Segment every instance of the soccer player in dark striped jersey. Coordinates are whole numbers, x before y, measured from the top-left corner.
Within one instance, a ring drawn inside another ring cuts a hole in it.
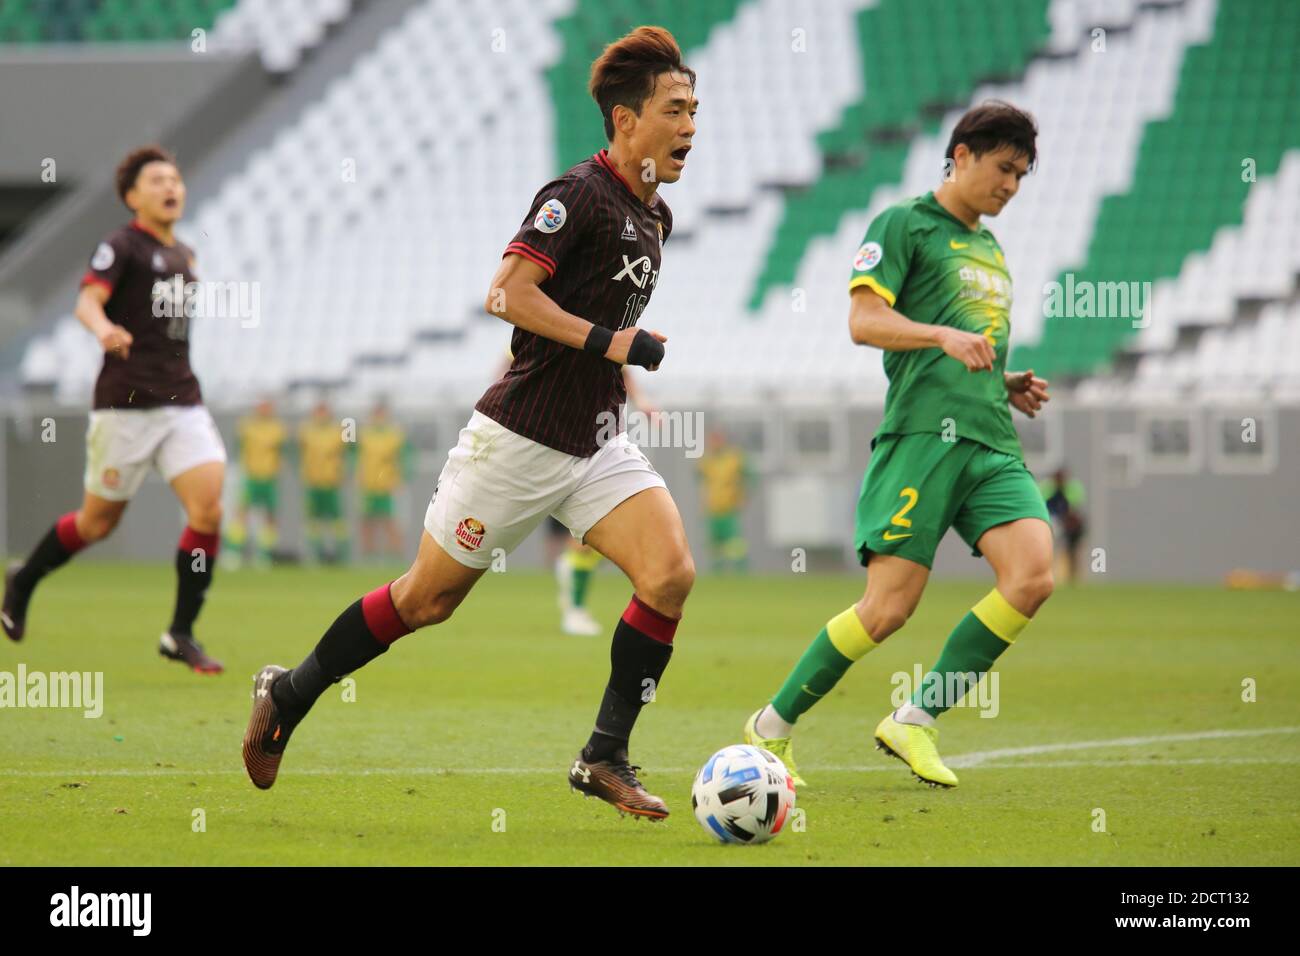
[[[159,652],[202,673],[219,673],[223,668],[195,640],[192,629],[210,585],[218,551],[225,449],[189,362],[190,302],[177,301],[174,290],[196,282],[194,252],[175,237],[173,229],[184,211],[185,185],[173,157],[157,145],[133,150],[117,168],[116,183],[120,200],[133,214],[132,221],[108,234],[96,247],[82,280],[74,314],[98,339],[106,355],[95,386],[88,431],[84,498],[81,508],[60,516],[24,563],[8,568],[0,623],[11,640],[24,636],[28,606],[38,582],[84,548],[110,534],[149,471],[156,468],[172,488],[188,517],[174,556],[178,581],[172,621],[160,638]]]
[[[255,678],[254,707],[244,742],[244,763],[255,786],[272,786],[289,736],[327,686],[375,658],[409,631],[447,619],[494,560],[507,554],[550,514],[628,574],[635,591],[613,634],[610,674],[589,740],[568,769],[568,785],[632,814],[658,820],[669,815],[664,801],[645,790],[628,758],[629,737],[643,704],[651,700],[667,664],[695,571],[680,516],[664,482],[620,426],[626,364],[656,370],[665,355],[666,336],[636,327],[657,283],[662,245],[672,233],[672,216],[657,187],[680,179],[695,130],[694,72],[683,64],[677,42],[662,28],[641,27],[607,47],[592,67],[590,91],[602,111],[608,145],[541,188],[505,252],[486,298],[485,309],[514,325],[511,367],[481,398],[440,476],[426,516],[418,555],[408,573],[362,597],[342,613],[303,662],[291,671],[269,664]]]

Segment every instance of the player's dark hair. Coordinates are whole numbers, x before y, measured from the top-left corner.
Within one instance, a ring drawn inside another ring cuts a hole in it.
[[[967,111],[957,123],[950,138],[945,156],[954,160],[956,146],[963,142],[976,157],[1006,146],[1011,147],[1017,156],[1026,156],[1031,170],[1036,164],[1036,138],[1038,130],[1032,115],[1004,101],[989,100]]]
[[[142,168],[149,163],[159,161],[177,165],[175,158],[172,154],[157,144],[150,144],[131,151],[117,167],[115,178],[117,192],[124,205],[126,201],[126,195],[135,185]]]
[[[618,105],[626,106],[639,116],[644,105],[653,95],[657,77],[664,72],[678,72],[687,76],[694,90],[696,72],[683,64],[681,51],[670,31],[658,26],[641,26],[606,47],[591,67],[589,91],[602,113],[607,140],[614,138],[613,108]]]

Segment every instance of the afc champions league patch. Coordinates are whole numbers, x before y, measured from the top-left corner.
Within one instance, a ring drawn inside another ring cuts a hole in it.
[[[534,224],[535,228],[539,231],[548,234],[557,232],[565,223],[567,216],[567,210],[561,201],[557,198],[552,198],[544,202],[537,215]]]
[[[863,244],[858,250],[854,262],[854,272],[870,271],[880,262],[883,252],[881,245],[874,241]]]
[[[91,268],[97,271],[102,271],[111,267],[115,259],[115,254],[111,245],[106,242],[100,242],[96,248],[91,260]]]
[[[457,525],[454,534],[457,544],[464,549],[471,552],[476,551],[481,547],[486,530],[484,524],[472,517],[465,517]]]

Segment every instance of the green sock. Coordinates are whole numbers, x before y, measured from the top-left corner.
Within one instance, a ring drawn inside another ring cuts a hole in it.
[[[911,703],[936,718],[956,704],[1011,644],[1029,620],[1012,606],[995,588],[965,615],[948,637],[938,660],[911,697]]]
[[[593,572],[589,569],[576,567],[572,569],[571,580],[572,587],[571,594],[573,608],[579,608],[584,607]]]
[[[801,657],[772,701],[772,707],[783,720],[792,724],[831,690],[853,663],[876,646],[863,628],[854,608],[850,607],[827,623]]]

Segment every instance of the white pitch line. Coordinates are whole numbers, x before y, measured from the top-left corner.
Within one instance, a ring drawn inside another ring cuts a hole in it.
[[[1173,734],[1118,738],[1100,741],[1087,741],[995,749],[956,756],[946,762],[955,767],[974,767],[990,759],[1025,756],[1109,747],[1140,746],[1161,743],[1215,739],[1228,739],[1300,732],[1300,727],[1281,727],[1276,728],[1241,730],[1219,730]]]
[[[1110,747],[1139,746],[1162,743],[1300,733],[1300,726],[1243,730],[1221,730],[1039,745],[978,751],[952,757],[946,762],[953,767],[982,767],[990,769],[1039,768],[1081,766],[1107,767],[1114,766],[1158,766],[1181,764],[1218,764],[1247,763],[1284,764],[1300,762],[1300,758],[1152,758],[1148,760],[1028,762],[985,764],[995,759]],[[556,766],[544,767],[485,768],[445,767],[351,768],[305,768],[288,771],[293,776],[359,776],[516,775],[557,773]],[[70,770],[52,771],[30,770],[0,770],[0,777],[142,777],[244,775],[243,768],[217,769],[155,768],[146,769]],[[808,765],[808,771],[855,772],[897,771],[900,767],[892,762],[882,765]],[[651,768],[655,774],[694,773],[698,767]]]

